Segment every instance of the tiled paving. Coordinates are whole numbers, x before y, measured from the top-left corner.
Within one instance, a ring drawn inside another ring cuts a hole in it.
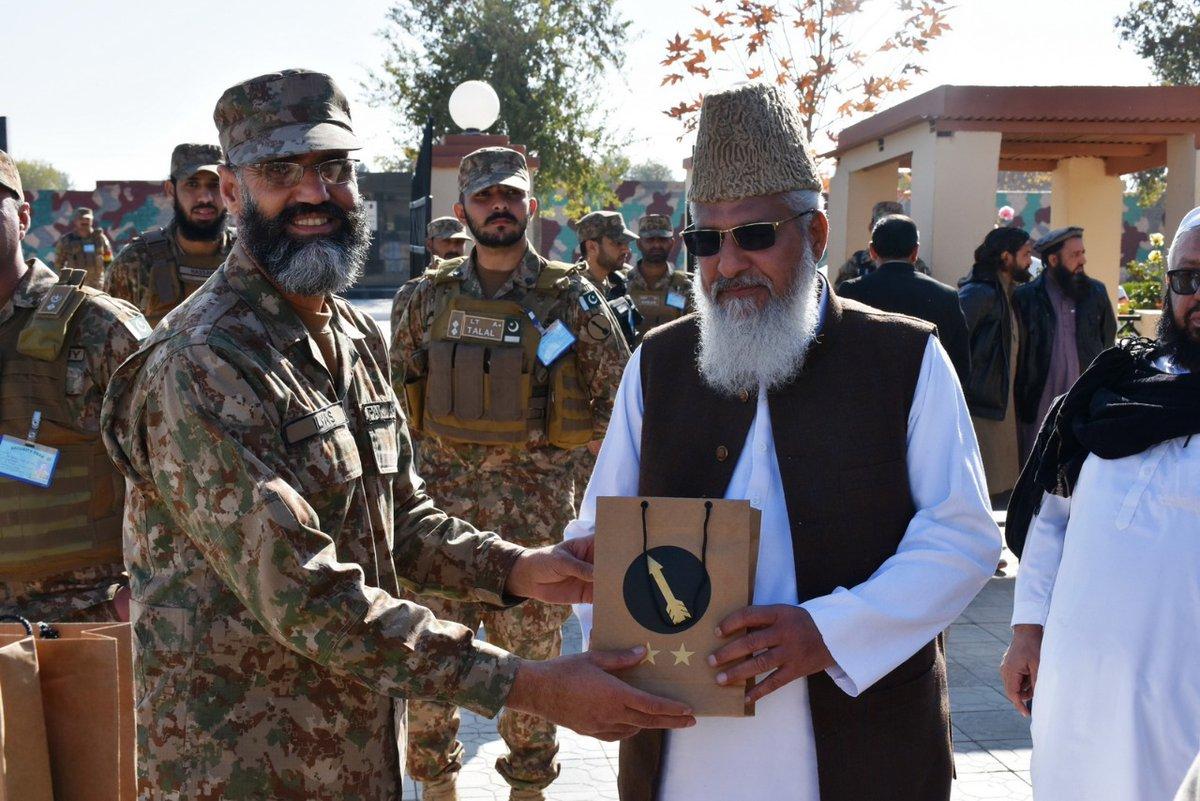
[[[1018,715],[1004,697],[997,669],[1008,640],[1013,578],[998,578],[991,581],[949,631],[947,639],[957,774],[951,801],[994,799],[1005,801],[1030,801],[1031,791],[1029,780],[1030,737],[1027,720]],[[560,729],[562,773],[546,794],[553,801],[616,801],[616,746]],[[461,734],[466,751],[466,762],[458,783],[461,801],[507,801],[508,788],[492,767],[505,748],[497,734],[495,723],[464,711]],[[580,628],[573,617],[566,625],[564,650],[577,653],[581,646]],[[419,799],[419,784],[405,779],[405,800]]]

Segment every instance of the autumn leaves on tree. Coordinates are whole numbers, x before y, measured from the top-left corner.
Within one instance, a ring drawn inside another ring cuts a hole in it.
[[[911,76],[925,72],[918,62],[932,41],[950,29],[945,17],[952,7],[947,0],[900,0],[891,4],[868,0],[801,0],[791,4],[737,0],[714,0],[708,5],[695,7],[702,19],[689,36],[677,33],[667,44],[663,85],[677,85],[690,96],[664,112],[682,123],[683,135],[696,129],[704,89],[743,80],[768,80],[793,92],[808,138],[817,145],[817,134],[824,134],[833,142],[832,124],[856,114],[874,112],[885,95],[909,88]]]

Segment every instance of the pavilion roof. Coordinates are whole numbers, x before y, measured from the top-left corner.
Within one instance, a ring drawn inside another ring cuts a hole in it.
[[[923,122],[935,133],[962,131],[991,131],[1001,133],[1000,170],[1053,171],[1060,159],[1081,156],[1104,158],[1108,174],[1117,175],[1166,165],[1166,138],[1177,135],[1193,135],[1200,145],[1200,86],[1050,86],[1002,87],[942,85],[848,127],[839,134],[836,148],[822,155],[833,158]]]

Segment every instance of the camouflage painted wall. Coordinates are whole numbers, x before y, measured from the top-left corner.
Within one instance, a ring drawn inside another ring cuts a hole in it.
[[[171,202],[163,192],[161,183],[152,181],[98,181],[95,191],[31,191],[24,193],[32,208],[32,226],[23,243],[26,257],[37,257],[49,262],[53,256],[54,245],[69,229],[70,216],[74,209],[83,206],[94,209],[97,227],[103,230],[118,251],[137,232],[169,223],[172,215]]]
[[[140,181],[98,183],[95,191],[26,192],[32,206],[33,226],[25,241],[26,255],[50,260],[56,240],[67,231],[70,214],[78,206],[89,206],[96,211],[97,222],[118,249],[136,233],[169,222],[172,206],[157,182]],[[659,213],[669,215],[677,232],[684,228],[683,182],[626,182],[617,187],[618,206],[631,228],[644,213]],[[576,235],[567,225],[564,197],[552,195],[543,199],[540,217],[542,250],[552,259],[573,261],[578,244]],[[1147,238],[1150,233],[1162,231],[1164,212],[1161,204],[1147,210],[1140,209],[1133,195],[1126,195],[1123,219],[1122,264],[1134,258],[1144,258],[1148,250]],[[999,192],[996,198],[996,207],[1012,206],[1015,211],[1014,223],[1040,236],[1048,230],[1050,217],[1049,194],[1032,192]],[[682,248],[678,241],[671,257],[677,265],[683,262]]]

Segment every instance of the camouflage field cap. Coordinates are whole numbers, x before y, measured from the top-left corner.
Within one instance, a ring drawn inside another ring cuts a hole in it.
[[[525,158],[519,151],[504,147],[488,147],[476,150],[464,157],[460,164],[458,179],[459,194],[465,197],[494,185],[512,186],[527,192],[532,188]]]
[[[223,162],[223,152],[219,146],[206,144],[183,143],[176,146],[172,152],[169,177],[176,181],[189,178],[199,172],[206,171],[218,174],[218,166]]]
[[[640,238],[673,238],[674,234],[673,228],[670,218],[663,214],[648,214],[638,219],[638,234]]]
[[[794,102],[786,98],[774,85],[752,83],[705,96],[701,110],[693,159],[693,179],[689,200],[702,203],[726,201],[798,190],[820,191],[822,187]]]
[[[289,69],[247,80],[226,90],[216,105],[214,116],[221,144],[231,163],[236,166],[324,150],[355,150],[361,147],[352,129],[349,105],[345,96],[328,75],[301,69]]]
[[[427,239],[441,239],[470,241],[472,237],[468,236],[462,223],[454,217],[445,216],[433,219],[427,226]]]
[[[16,193],[18,200],[23,201],[23,191],[20,176],[15,163],[11,157],[4,151],[0,149],[0,185],[9,190]]]
[[[633,242],[640,237],[627,228],[622,213],[615,211],[593,211],[580,218],[574,226],[580,242],[590,241],[606,236],[615,241],[623,243]]]
[[[90,208],[84,207],[80,207],[75,209],[72,215],[72,220],[76,220],[86,218],[94,218],[94,211]]]

